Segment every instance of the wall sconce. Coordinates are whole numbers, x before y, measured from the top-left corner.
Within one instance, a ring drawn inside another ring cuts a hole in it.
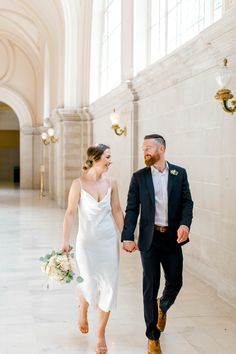
[[[56,143],[58,140],[54,135],[55,132],[53,126],[52,128],[52,124],[49,119],[50,118],[46,118],[44,121],[44,126],[47,127],[47,131],[44,131],[41,135],[42,142],[46,145],[50,144],[51,143]]]
[[[114,130],[115,134],[119,136],[124,135],[125,137],[127,133],[127,129],[126,126],[122,129],[119,124],[119,121],[120,117],[118,113],[117,114],[114,108],[112,113],[111,113],[110,117],[112,124],[112,129]]]
[[[220,69],[216,76],[216,80],[220,88],[217,93],[216,92],[215,98],[221,100],[222,106],[224,111],[225,111],[232,114],[236,111],[236,101],[231,101],[231,106],[228,105],[228,101],[233,98],[233,93],[232,95],[231,90],[227,89],[227,87],[230,81],[231,77],[231,71],[228,69],[227,64],[227,59],[225,58],[223,62],[224,66]]]

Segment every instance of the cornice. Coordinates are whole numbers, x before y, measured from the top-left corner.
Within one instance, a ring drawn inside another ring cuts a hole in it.
[[[87,107],[83,107],[85,108],[77,109],[71,109],[57,108],[53,110],[51,114],[50,119],[54,124],[58,121],[63,122],[74,122],[85,121],[89,121],[93,118],[92,117]]]
[[[115,108],[118,112],[124,105],[131,104],[139,100],[138,94],[133,86],[132,80],[127,80],[127,81],[123,83],[119,86],[100,98],[89,106],[89,109],[92,115],[97,119],[104,116],[107,112],[111,112]]]

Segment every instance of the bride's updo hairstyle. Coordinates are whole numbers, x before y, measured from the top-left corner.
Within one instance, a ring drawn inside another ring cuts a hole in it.
[[[95,144],[97,145],[90,146],[87,150],[87,158],[83,166],[83,170],[86,171],[90,169],[93,165],[93,162],[96,161],[100,160],[101,156],[103,155],[104,151],[110,148],[110,147],[104,144]]]

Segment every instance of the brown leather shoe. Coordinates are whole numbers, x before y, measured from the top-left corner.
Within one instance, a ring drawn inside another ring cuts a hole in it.
[[[163,332],[165,328],[167,316],[166,315],[162,310],[160,307],[160,298],[157,299],[158,311],[158,316],[157,327],[161,333],[162,332]]]
[[[158,340],[148,340],[148,354],[162,354],[161,348],[160,345],[160,341]]]

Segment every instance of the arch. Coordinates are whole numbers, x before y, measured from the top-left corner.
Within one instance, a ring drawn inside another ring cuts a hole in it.
[[[27,127],[32,127],[32,114],[30,109],[25,102],[21,96],[15,92],[9,89],[4,87],[0,87],[0,101],[1,101],[9,105],[15,112],[19,120],[20,128]]]
[[[20,95],[12,90],[4,87],[0,87],[0,102],[3,102],[8,105],[13,109],[17,116],[19,121],[20,129],[20,188],[32,189],[33,184],[33,155],[32,151],[33,145],[33,139],[32,114],[30,109],[26,103]]]

